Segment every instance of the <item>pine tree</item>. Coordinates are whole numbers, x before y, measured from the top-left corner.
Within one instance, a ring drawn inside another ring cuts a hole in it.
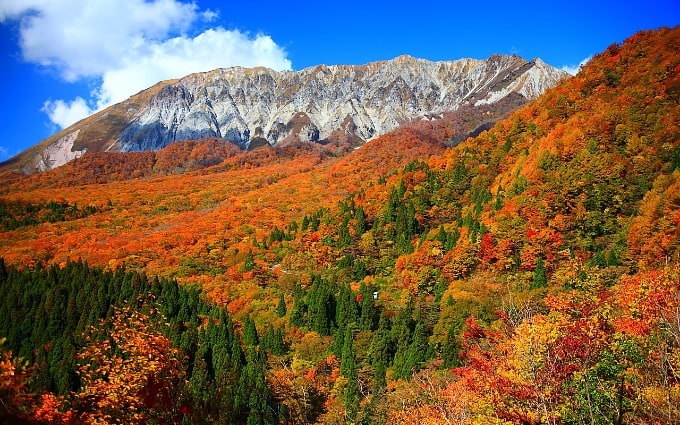
[[[244,262],[244,266],[243,267],[244,271],[251,271],[254,269],[255,265],[254,259],[252,251],[249,251]]]
[[[293,295],[293,307],[289,319],[289,323],[294,326],[298,327],[302,327],[305,322],[305,315],[307,311],[307,305],[304,298],[304,293],[299,285],[296,285]]]
[[[374,286],[367,286],[362,283],[360,290],[361,295],[360,308],[360,316],[358,324],[360,329],[365,330],[373,330],[378,323],[379,317],[379,311],[375,304],[374,295],[373,295],[376,289]]]
[[[353,341],[352,330],[348,327],[345,332],[340,369],[340,373],[347,379],[347,385],[345,393],[345,401],[346,415],[352,422],[358,413],[359,405],[359,392],[357,382],[357,369]]]
[[[243,339],[246,345],[255,346],[259,344],[259,336],[254,322],[252,318],[248,315],[244,320],[243,329]]]
[[[533,281],[531,285],[531,289],[534,289],[546,287],[548,283],[546,272],[543,260],[540,256],[536,263],[533,275]]]
[[[265,381],[266,367],[266,355],[254,347],[249,347],[246,354],[247,362],[242,372],[239,384],[239,399],[246,400],[245,404],[248,410],[246,424],[249,425],[259,425],[274,424],[275,422],[272,410],[269,405],[270,399],[270,393]]]
[[[448,368],[457,367],[460,365],[459,351],[461,347],[458,338],[461,329],[459,324],[454,323],[450,327],[447,333],[446,340],[441,349],[441,354],[443,361],[443,366]]]
[[[386,376],[386,368],[385,364],[381,361],[377,361],[374,367],[374,377],[372,393],[374,398],[379,397],[383,394],[385,389],[387,385]]]
[[[282,292],[279,297],[279,301],[275,311],[278,317],[283,317],[286,315],[287,311],[284,294]]]
[[[395,318],[391,331],[391,337],[396,345],[396,350],[394,355],[393,366],[395,376],[405,378],[410,376],[410,368],[408,362],[409,351],[411,346],[411,339],[414,324],[413,317],[413,300],[409,300],[407,306],[399,312]]]
[[[272,323],[268,323],[266,330],[261,340],[260,346],[261,348],[270,352],[275,355],[282,355],[286,353],[287,349],[285,342],[283,338],[283,333],[281,329],[274,330]]]
[[[331,289],[331,283],[317,276],[313,278],[313,283],[308,296],[307,324],[308,328],[322,335],[326,336],[330,335],[335,319],[336,305],[336,301]]]
[[[411,375],[415,371],[419,371],[422,365],[428,358],[429,345],[428,341],[427,328],[423,322],[418,322],[413,333],[412,341],[407,353],[405,362],[402,371],[402,376],[407,377]]]
[[[353,293],[348,284],[344,284],[340,288],[337,300],[336,315],[336,323],[339,329],[343,329],[349,325],[355,324],[358,322],[359,314],[358,307]]]
[[[366,219],[365,213],[361,205],[356,208],[355,213],[355,231],[358,236],[360,236],[368,230],[368,225]]]
[[[379,321],[378,329],[374,332],[368,352],[371,363],[375,369],[378,363],[382,363],[386,367],[392,363],[394,352],[394,346],[390,331],[391,325],[390,320],[385,315],[381,314]]]

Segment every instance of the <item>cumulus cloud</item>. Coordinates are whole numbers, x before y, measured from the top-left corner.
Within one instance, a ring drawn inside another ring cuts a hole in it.
[[[81,119],[90,115],[93,111],[82,97],[77,97],[75,100],[68,102],[61,100],[52,101],[52,100],[45,101],[41,110],[47,114],[51,121],[61,128],[64,128],[76,122]]]
[[[120,101],[162,80],[180,77],[190,73],[232,66],[265,66],[279,70],[292,68],[285,52],[269,36],[225,29],[218,26],[193,35],[188,35],[197,25],[215,21],[220,15],[214,10],[200,10],[195,3],[187,3],[182,0],[92,0],[85,2],[78,0],[15,0],[0,3],[0,22],[15,20],[19,22],[20,46],[24,60],[57,72],[64,81],[73,82],[84,80],[94,82],[94,88],[87,99],[80,97],[70,101],[52,100],[45,102],[43,109],[54,123],[63,128],[95,111]]]
[[[572,75],[576,75],[579,72],[580,68],[590,61],[592,57],[592,55],[584,59],[577,65],[563,65],[560,69]]]
[[[237,31],[218,28],[207,30],[193,38],[183,37],[176,37],[155,44],[143,55],[131,56],[124,59],[117,67],[113,67],[103,73],[101,87],[97,94],[98,107],[121,101],[133,94],[150,86],[159,81],[183,76],[193,72],[208,71],[216,68],[240,65],[248,67],[261,65],[276,69],[291,69],[291,62],[285,58],[285,53],[269,36],[261,35],[251,38],[248,34]]]

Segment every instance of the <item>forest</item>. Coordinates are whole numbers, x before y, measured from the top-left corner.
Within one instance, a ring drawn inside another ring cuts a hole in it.
[[[353,150],[339,142],[327,145],[301,144],[239,152],[214,140],[177,143],[159,152],[85,156],[60,168],[33,176],[5,175],[0,200],[0,422],[48,424],[193,424],[197,423],[260,424],[680,424],[680,56],[680,27],[640,32],[598,54],[573,77],[491,125],[483,114],[412,123]]]

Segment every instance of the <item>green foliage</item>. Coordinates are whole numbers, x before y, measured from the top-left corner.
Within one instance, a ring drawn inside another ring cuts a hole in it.
[[[348,284],[340,286],[339,293],[337,297],[337,302],[335,322],[340,329],[344,329],[350,326],[353,326],[357,324],[359,317],[359,309],[355,299],[355,297]]]
[[[359,400],[360,396],[357,381],[357,370],[353,340],[352,330],[348,327],[344,332],[343,344],[340,369],[340,373],[347,379],[347,386],[345,392],[345,401],[346,415],[351,419],[355,418],[359,407]]]
[[[29,203],[0,200],[0,230],[3,231],[13,230],[24,227],[37,225],[46,222],[53,223],[74,220],[84,218],[99,212],[100,210],[96,207],[91,205],[87,207],[83,208],[63,202]]]
[[[366,232],[369,228],[364,210],[362,206],[358,206],[355,211],[355,226],[354,224],[355,233],[359,236]]]
[[[296,285],[293,295],[293,307],[289,319],[289,323],[294,326],[299,327],[304,326],[305,317],[307,312],[307,304],[305,301],[304,293],[300,286]]]
[[[261,349],[265,350],[272,353],[272,354],[281,356],[288,352],[288,345],[285,341],[283,331],[280,329],[274,329],[272,324],[268,323],[264,334],[262,337],[260,345]]]
[[[251,271],[253,270],[255,266],[254,257],[252,251],[249,251],[245,259],[243,269],[245,271]]]
[[[536,263],[535,268],[533,274],[533,280],[531,285],[531,289],[535,289],[540,288],[547,287],[548,282],[546,271],[543,259],[539,257]]]
[[[307,297],[307,307],[306,324],[309,329],[317,332],[321,335],[330,335],[335,324],[336,310],[336,300],[333,285],[328,281],[317,275],[313,277],[313,282]]]
[[[245,344],[251,346],[255,346],[259,344],[259,337],[254,321],[248,314],[244,320],[243,327],[243,340]]]
[[[69,262],[62,268],[55,266],[20,270],[8,266],[0,259],[0,329],[0,334],[7,336],[7,347],[35,365],[39,374],[33,383],[43,391],[52,391],[65,396],[78,393],[81,384],[76,371],[80,365],[77,357],[87,342],[83,337],[88,329],[95,328],[97,332],[90,337],[105,340],[111,330],[111,319],[114,309],[126,306],[146,310],[157,307],[168,323],[147,323],[150,327],[168,336],[182,351],[188,383],[187,403],[194,407],[187,418],[191,423],[212,422],[237,423],[244,417],[253,423],[274,423],[269,395],[264,378],[265,359],[252,354],[244,355],[239,338],[235,334],[231,318],[225,309],[210,306],[203,301],[201,292],[195,287],[178,285],[174,280],[149,278],[144,274],[122,270],[104,271],[81,262]],[[284,354],[287,349],[281,332],[268,329],[265,348],[275,354]],[[244,342],[250,346],[257,344],[258,337],[252,319],[247,316],[244,325]],[[205,317],[207,325],[202,327],[200,317]]]
[[[282,292],[279,296],[279,300],[276,308],[275,311],[278,317],[283,317],[286,315],[287,311],[284,294]]]

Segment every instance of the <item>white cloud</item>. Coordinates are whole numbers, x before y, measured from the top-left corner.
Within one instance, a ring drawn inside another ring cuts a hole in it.
[[[186,34],[199,22],[212,22],[218,18],[218,12],[211,10],[201,11],[195,3],[187,3],[183,0],[90,0],[86,2],[79,0],[15,0],[0,3],[0,22],[10,19],[19,21],[21,50],[24,60],[56,71],[61,78],[70,83],[84,79],[97,82],[87,100],[80,97],[71,101],[58,100],[46,102],[43,108],[53,122],[63,128],[70,120],[120,101],[162,80],[180,77],[190,73],[232,66],[264,66],[276,69],[291,69],[291,63],[286,57],[285,51],[266,35],[252,35],[236,30],[226,30],[221,27],[209,29],[193,37]]]
[[[201,13],[201,16],[204,21],[209,22],[214,20],[218,18],[219,16],[219,12],[208,9]]]
[[[62,100],[57,100],[55,101],[49,100],[44,103],[41,110],[47,114],[52,122],[56,124],[61,128],[64,128],[88,116],[94,112],[83,98],[79,97],[69,103]]]
[[[9,153],[6,147],[0,146],[0,161],[3,161],[9,158]]]
[[[577,65],[563,65],[560,69],[572,75],[576,75],[579,72],[580,68],[590,61],[592,57],[592,55],[584,59]]]
[[[159,81],[183,76],[195,72],[207,71],[218,68],[238,65],[247,67],[264,66],[276,69],[290,69],[291,65],[284,52],[269,36],[261,35],[251,38],[248,34],[237,31],[218,28],[205,31],[194,38],[176,37],[154,45],[143,55],[126,57],[118,66],[103,73],[101,89],[96,93],[99,107],[122,101],[131,95],[152,85]]]

